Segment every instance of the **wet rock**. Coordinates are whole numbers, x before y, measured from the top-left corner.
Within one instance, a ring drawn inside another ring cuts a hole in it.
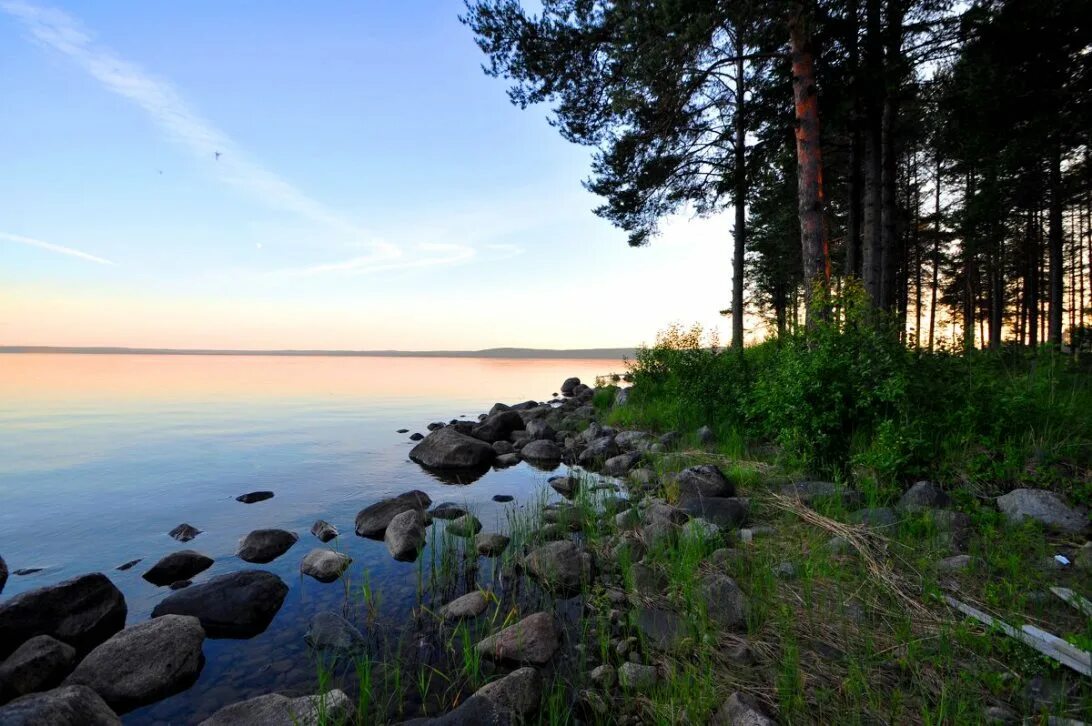
[[[466,514],[448,523],[446,531],[456,536],[465,537],[474,537],[482,528],[482,524],[477,518],[470,514]]]
[[[300,566],[300,571],[304,574],[312,577],[320,582],[327,583],[337,580],[352,562],[352,558],[345,554],[326,549],[317,548],[311,550],[303,559]]]
[[[478,653],[495,661],[523,663],[542,665],[550,661],[558,649],[561,636],[561,632],[552,615],[545,612],[538,612],[480,641],[475,647]]]
[[[443,502],[432,508],[429,513],[433,518],[447,520],[453,520],[464,516],[469,513],[465,508],[457,504],[450,502]]]
[[[506,468],[517,465],[522,461],[521,455],[517,453],[509,453],[498,456],[494,462],[494,466],[501,468]]]
[[[132,568],[136,565],[143,561],[143,558],[136,558],[138,559],[131,560],[115,568],[118,571],[126,571]]]
[[[320,519],[314,522],[311,529],[312,534],[321,541],[325,543],[339,536],[339,531],[335,526],[324,520]]]
[[[564,380],[559,391],[565,396],[572,396],[575,388],[581,384],[579,377],[571,377]]]
[[[704,498],[717,497],[731,497],[735,495],[735,487],[724,475],[718,467],[712,464],[705,464],[686,468],[675,476],[675,482],[678,488],[680,497],[700,497]]]
[[[520,449],[520,453],[523,458],[535,462],[560,462],[562,455],[562,450],[555,442],[543,439],[529,441]]]
[[[712,718],[710,726],[776,726],[776,722],[767,716],[755,699],[747,694],[734,692]]]
[[[220,709],[207,719],[201,722],[199,726],[319,726],[323,724],[337,724],[350,722],[355,710],[350,698],[340,690],[334,689],[323,694],[293,698],[278,694],[268,694],[230,705]]]
[[[361,632],[343,617],[336,613],[327,611],[318,613],[311,618],[304,640],[311,649],[319,651],[326,651],[339,655],[350,655],[362,651],[365,646],[365,639]]]
[[[256,491],[241,495],[235,498],[237,501],[248,504],[264,501],[274,497],[274,493],[271,491]]]
[[[563,496],[570,499],[574,497],[579,489],[580,483],[579,478],[570,476],[551,477],[548,481],[549,485],[556,491]]]
[[[514,496],[508,495],[499,494],[493,496],[492,499],[495,502],[501,503],[505,503],[514,501]]]
[[[150,569],[142,575],[143,579],[157,586],[165,586],[181,580],[189,579],[211,567],[214,561],[205,555],[192,550],[181,550],[167,555],[161,559]]]
[[[916,511],[921,509],[946,507],[951,502],[948,496],[936,483],[929,481],[919,481],[914,484],[902,495],[897,504],[898,508],[909,511]]]
[[[77,655],[74,648],[57,640],[49,635],[38,635],[26,641],[10,656],[0,664],[0,703],[28,694],[50,689],[58,686],[71,671],[76,664]]]
[[[5,657],[26,640],[37,635],[49,635],[74,647],[78,653],[86,653],[124,627],[127,609],[123,595],[106,576],[100,573],[92,573],[49,586],[28,591],[0,603],[0,658]]]
[[[489,466],[497,454],[490,444],[483,440],[461,433],[452,427],[445,427],[430,434],[410,451],[409,456],[411,460],[424,467],[441,470],[457,469],[483,469]],[[518,419],[518,414],[512,414]]]
[[[628,452],[607,459],[604,463],[604,471],[608,476],[623,477],[641,460],[641,454],[638,452]]]
[[[47,568],[39,567],[31,567],[29,568],[21,568],[16,570],[12,573],[16,576],[28,576],[42,572]]]
[[[701,518],[714,524],[723,529],[735,529],[746,523],[749,513],[749,502],[746,498],[728,497],[715,497],[685,496],[680,498],[678,508],[689,516]]]
[[[489,601],[487,595],[478,589],[464,595],[446,604],[439,609],[438,614],[443,620],[456,620],[477,617],[485,611]]]
[[[715,434],[711,428],[707,425],[701,427],[696,431],[696,435],[700,444],[704,446],[708,446],[714,443],[716,439]]]
[[[492,447],[497,455],[499,456],[512,453],[514,449],[512,442],[505,440],[493,442]]]
[[[173,582],[169,585],[169,590],[178,590],[192,585],[192,580],[187,579],[185,580],[180,580]]]
[[[444,428],[447,424],[446,423],[439,421],[428,423],[426,429],[431,432]]]
[[[897,526],[899,518],[893,509],[886,507],[860,509],[849,515],[848,520],[853,523],[866,525],[873,528],[891,528]]]
[[[579,592],[581,585],[590,581],[592,564],[590,555],[582,550],[574,543],[568,539],[545,544],[531,551],[524,560],[524,564],[529,574],[548,590],[565,595]]]
[[[393,558],[399,561],[415,561],[425,542],[425,530],[422,512],[415,509],[409,509],[395,516],[390,522],[385,532],[384,539],[388,549]]]
[[[542,680],[537,670],[531,667],[522,667],[497,680],[486,684],[476,691],[474,696],[487,699],[499,708],[512,714],[520,720],[536,712],[540,704],[542,693]]]
[[[713,573],[705,575],[701,578],[699,589],[700,594],[705,603],[707,614],[712,621],[725,628],[745,628],[746,620],[747,601],[744,594],[732,579],[723,573]]]
[[[409,429],[405,428],[400,428],[395,432],[400,434],[404,434],[409,432]]]
[[[415,432],[408,437],[412,441],[420,441],[425,438],[424,434],[419,432]]]
[[[269,563],[286,552],[297,542],[299,537],[296,533],[279,529],[262,529],[252,531],[240,540],[237,555],[244,561],[254,563]]]
[[[404,512],[412,510],[424,512],[431,504],[431,498],[426,494],[418,490],[414,490],[377,502],[363,509],[357,514],[355,522],[356,533],[360,536],[378,539],[383,537],[388,526],[394,517]]]
[[[1000,510],[1014,521],[1019,522],[1029,519],[1037,521],[1047,528],[1058,531],[1079,534],[1089,529],[1088,513],[1081,509],[1067,505],[1058,495],[1046,490],[1022,488],[1016,489],[996,499]]]
[[[577,459],[578,463],[582,466],[590,468],[595,468],[603,464],[604,462],[620,453],[613,436],[602,436],[590,442],[579,455]]]
[[[202,531],[186,523],[184,523],[177,526],[169,532],[169,536],[181,542],[186,542],[190,541],[200,534]]]
[[[489,416],[474,428],[471,433],[473,437],[490,443],[506,439],[512,431],[526,429],[523,419],[517,411],[507,410],[498,412]]]
[[[115,712],[123,713],[157,701],[186,689],[195,682],[204,664],[202,649],[205,633],[196,617],[166,615],[125,628],[91,651],[66,680],[64,685],[85,685],[96,691]]]
[[[658,670],[653,666],[643,665],[632,662],[627,662],[622,664],[618,670],[618,676],[619,682],[623,689],[630,691],[643,691],[655,686],[659,680]]]
[[[501,555],[507,547],[510,541],[510,537],[497,533],[480,533],[475,538],[475,547],[479,555],[490,557],[497,557]]]
[[[66,686],[43,692],[27,695],[17,699],[0,708],[0,722],[6,726],[121,726],[121,721],[96,692],[84,686]]]
[[[156,605],[152,613],[153,618],[169,615],[190,615],[199,619],[202,627],[208,636],[214,638],[249,638],[264,631],[280,608],[289,587],[276,575],[263,570],[242,570],[215,577],[206,582],[173,593]]]

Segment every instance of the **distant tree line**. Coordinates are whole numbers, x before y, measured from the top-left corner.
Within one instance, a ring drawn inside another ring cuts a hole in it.
[[[664,216],[685,210],[705,216],[733,207],[732,345],[743,346],[745,312],[763,315],[780,334],[830,314],[828,293],[848,284],[861,285],[879,320],[888,321],[907,344],[931,350],[940,345],[945,325],[966,348],[1051,344],[1090,344],[1086,319],[1092,303],[1092,19],[1086,0],[981,0],[968,4],[942,0],[616,0],[546,0],[532,13],[515,0],[471,0],[464,18],[487,57],[486,73],[514,81],[508,94],[516,105],[552,104],[551,121],[566,139],[596,149],[587,187],[605,200],[596,212],[627,232],[632,246],[650,242]]]

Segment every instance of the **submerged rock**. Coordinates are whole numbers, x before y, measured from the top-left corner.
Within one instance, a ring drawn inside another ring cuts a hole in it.
[[[268,694],[230,705],[220,709],[207,719],[201,722],[199,726],[319,726],[323,724],[337,724],[350,722],[355,710],[350,698],[340,690],[334,689],[323,694],[293,698],[278,694]]]
[[[501,555],[507,547],[510,541],[509,537],[505,535],[497,533],[479,533],[475,539],[475,547],[479,555],[490,557],[496,557]]]
[[[243,560],[247,562],[264,564],[272,561],[286,552],[297,542],[299,537],[296,533],[279,529],[262,529],[252,531],[241,540],[236,554]]]
[[[74,648],[48,635],[38,635],[26,641],[10,656],[0,664],[0,703],[28,694],[53,688],[59,685],[75,666],[77,655]]]
[[[248,504],[264,501],[274,497],[274,492],[270,491],[256,491],[241,495],[235,498],[237,501]]]
[[[559,647],[561,632],[553,616],[545,612],[538,612],[480,641],[474,648],[481,655],[496,661],[542,665],[550,661]]]
[[[327,611],[318,613],[310,620],[305,640],[308,646],[315,650],[330,651],[342,655],[350,655],[362,650],[365,645],[365,639],[360,631],[339,614]]]
[[[531,716],[538,709],[542,694],[542,680],[537,670],[531,667],[522,667],[499,679],[486,684],[476,691],[474,696],[487,699],[499,708],[509,712],[518,720]]]
[[[339,531],[335,526],[324,520],[319,519],[312,525],[311,532],[316,538],[325,543],[339,536]]]
[[[143,579],[157,586],[164,586],[179,581],[189,579],[211,567],[213,563],[213,559],[193,550],[181,550],[167,555],[161,559],[150,569],[142,575]]]
[[[428,513],[434,518],[439,519],[450,520],[457,519],[467,514],[468,510],[461,506],[452,502],[443,502],[432,508]]]
[[[394,559],[401,561],[414,561],[425,544],[425,532],[422,512],[416,509],[410,509],[400,513],[391,519],[385,531],[384,540],[390,553]]]
[[[277,576],[264,570],[242,570],[215,577],[204,583],[175,592],[163,600],[153,609],[152,617],[157,618],[168,614],[191,615],[198,618],[207,635],[213,638],[249,638],[264,631],[280,608],[289,587]]]
[[[187,542],[199,535],[202,531],[186,523],[182,523],[174,528],[168,533],[170,537],[182,542]]]
[[[5,657],[25,641],[37,635],[49,635],[74,647],[78,653],[86,653],[124,627],[127,609],[123,595],[103,573],[92,573],[26,592],[0,603],[0,658]]]
[[[425,511],[432,503],[430,497],[422,491],[413,490],[403,494],[377,502],[363,509],[357,514],[355,522],[356,532],[359,536],[379,539],[383,537],[388,526],[394,517],[404,512],[412,510]]]
[[[514,496],[508,495],[499,494],[493,496],[492,499],[495,502],[501,503],[505,503],[514,501]]]
[[[466,514],[450,522],[447,526],[446,531],[456,536],[465,537],[474,537],[482,528],[482,524],[477,518],[470,514]]]
[[[328,583],[337,580],[352,562],[352,558],[345,554],[326,549],[316,548],[310,551],[301,562],[300,571],[304,574],[324,583]]]
[[[452,469],[482,469],[488,467],[497,454],[492,446],[484,441],[461,433],[452,427],[446,427],[433,432],[410,451],[409,458],[416,463],[424,467],[441,470]]]
[[[132,568],[136,565],[143,561],[143,558],[136,558],[138,559],[131,560],[115,568],[118,571],[126,571]]]
[[[95,691],[85,686],[65,686],[51,690],[20,697],[0,708],[0,724],[7,726],[121,726],[121,720]]]
[[[1089,515],[1080,509],[1067,505],[1060,497],[1050,491],[1038,489],[1019,488],[997,498],[997,503],[1000,510],[1014,521],[1019,522],[1029,519],[1037,521],[1047,528],[1058,531],[1079,534],[1085,532],[1089,527]]]
[[[204,664],[202,649],[205,633],[196,617],[167,615],[125,628],[96,648],[80,663],[66,681],[65,685],[85,685],[95,690],[112,709],[120,714],[154,702],[186,689],[195,682]]]

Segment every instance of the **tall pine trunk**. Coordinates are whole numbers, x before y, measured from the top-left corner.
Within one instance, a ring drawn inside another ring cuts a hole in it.
[[[859,4],[857,0],[851,0],[847,12],[850,27],[848,41],[849,61],[851,72],[850,92],[853,98],[850,116],[850,135],[846,243],[845,276],[861,276],[861,221],[862,209],[861,170],[863,147],[860,124],[861,120],[860,87],[859,77],[861,72],[859,54]]]
[[[1056,143],[1050,159],[1049,180],[1049,199],[1048,218],[1049,225],[1048,240],[1050,273],[1049,284],[1049,341],[1052,345],[1060,346],[1062,341],[1064,279],[1062,216],[1061,152]]]
[[[744,271],[746,236],[746,209],[747,181],[745,148],[746,130],[744,111],[744,49],[741,35],[737,29],[736,38],[735,90],[736,102],[734,119],[735,143],[734,155],[735,217],[733,268],[732,323],[732,345],[741,352],[744,344]]]
[[[883,81],[882,72],[883,60],[882,45],[881,0],[867,0],[862,79],[864,104],[863,115],[863,154],[864,158],[862,199],[863,217],[861,236],[861,271],[864,287],[873,305],[882,307],[882,89]]]
[[[934,239],[932,253],[932,271],[928,349],[931,354],[934,350],[934,340],[936,325],[940,255],[941,217],[941,160],[939,150],[936,155],[934,210]]]

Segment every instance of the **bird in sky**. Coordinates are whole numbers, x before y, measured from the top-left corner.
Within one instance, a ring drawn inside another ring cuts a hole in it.
[[[216,160],[218,161],[222,154],[218,151],[214,151],[215,159]]]

